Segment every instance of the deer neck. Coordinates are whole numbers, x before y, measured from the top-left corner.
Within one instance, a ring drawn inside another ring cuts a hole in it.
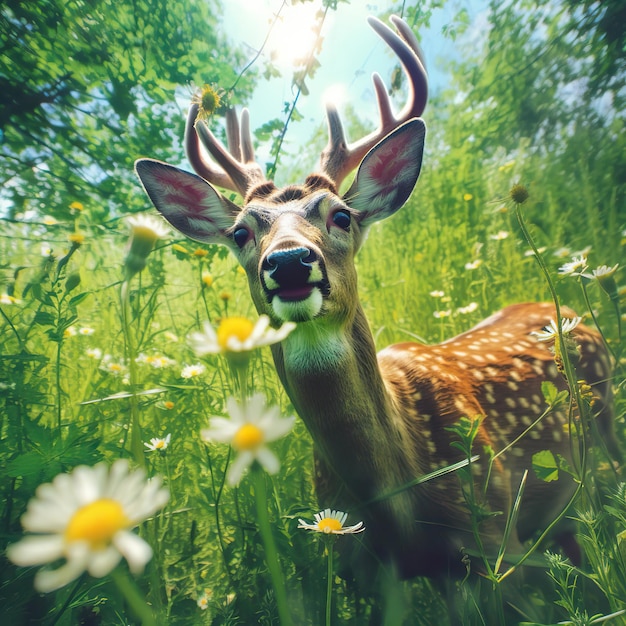
[[[353,317],[342,324],[334,324],[323,319],[300,324],[274,351],[277,370],[285,388],[298,413],[308,428],[322,458],[341,479],[358,500],[365,501],[406,482],[414,470],[411,466],[410,445],[385,384],[378,362],[373,338],[361,306],[357,305]]]

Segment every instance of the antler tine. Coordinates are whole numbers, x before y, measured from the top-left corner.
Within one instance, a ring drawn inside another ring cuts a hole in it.
[[[409,96],[407,102],[398,115],[394,115],[390,99],[384,82],[376,72],[372,77],[379,111],[380,124],[378,129],[352,144],[347,144],[341,120],[335,106],[329,103],[326,108],[329,131],[329,141],[321,155],[321,170],[339,186],[348,173],[354,169],[369,150],[379,141],[396,128],[410,119],[420,116],[425,108],[427,100],[427,75],[423,60],[423,54],[411,29],[402,19],[394,16],[390,20],[397,30],[398,34],[373,16],[367,19],[373,29],[396,54],[409,80]]]
[[[220,187],[236,191],[238,191],[234,183],[228,174],[205,159],[200,150],[199,138],[195,128],[195,124],[198,112],[198,104],[192,104],[189,110],[186,122],[184,140],[185,150],[189,161],[196,173],[206,180],[211,182]]]
[[[260,166],[254,160],[254,153],[250,128],[248,111],[243,109],[240,126],[235,110],[230,108],[226,114],[226,130],[228,145],[228,151],[219,141],[204,122],[197,121],[198,105],[193,104],[190,108],[187,120],[185,135],[185,143],[188,159],[197,173],[211,183],[239,193],[243,198],[252,187],[267,180]],[[217,164],[207,161],[200,151],[200,141]]]

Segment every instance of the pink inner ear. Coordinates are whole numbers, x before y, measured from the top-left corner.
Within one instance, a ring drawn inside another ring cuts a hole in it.
[[[410,138],[402,135],[379,146],[375,153],[367,164],[367,171],[370,178],[376,183],[383,186],[402,177],[402,172],[409,168],[414,157],[411,153],[412,142]]]
[[[205,209],[203,205],[206,194],[204,189],[193,180],[190,181],[188,177],[181,176],[179,172],[171,171],[159,171],[159,178],[163,189],[162,200],[168,204],[182,206],[186,213],[194,215],[202,213]]]

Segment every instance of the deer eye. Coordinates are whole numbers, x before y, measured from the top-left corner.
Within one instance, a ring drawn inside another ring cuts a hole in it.
[[[335,212],[332,218],[333,223],[344,230],[348,231],[350,226],[351,218],[349,213],[345,211],[340,210]]]
[[[244,227],[239,227],[235,229],[233,234],[233,238],[238,247],[241,248],[246,244],[249,238],[250,234],[249,230]]]

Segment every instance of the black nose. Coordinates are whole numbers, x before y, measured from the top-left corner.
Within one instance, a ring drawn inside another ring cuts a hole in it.
[[[312,263],[317,260],[317,255],[311,250],[305,247],[299,247],[286,250],[278,250],[268,255],[263,262],[262,266],[263,270],[268,271],[271,278],[275,281],[282,287],[296,285],[300,285],[308,280],[312,267]]]

